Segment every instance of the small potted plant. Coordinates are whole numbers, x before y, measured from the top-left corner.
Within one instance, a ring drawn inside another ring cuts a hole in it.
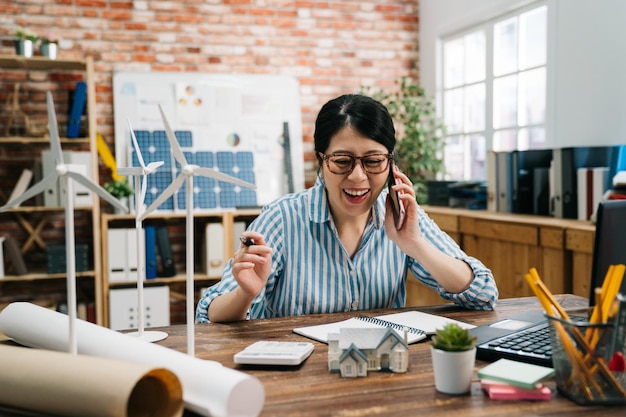
[[[475,364],[476,350],[475,344],[476,338],[470,335],[468,330],[455,323],[448,323],[442,328],[437,330],[435,335],[431,338],[431,353],[435,383],[437,391],[448,394],[463,394],[469,392]]]
[[[14,42],[17,55],[28,57],[32,57],[35,43],[39,40],[39,37],[33,32],[27,29],[18,26],[14,33]]]
[[[48,58],[52,59],[56,59],[58,47],[59,39],[56,35],[52,33],[48,33],[47,35],[41,38],[40,49],[41,55]]]
[[[108,182],[103,185],[103,188],[112,195],[125,203],[127,201],[127,197],[133,194],[134,190],[133,189],[126,178],[122,178],[114,180]]]

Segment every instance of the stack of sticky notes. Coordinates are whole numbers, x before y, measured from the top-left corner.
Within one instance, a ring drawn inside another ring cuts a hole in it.
[[[506,359],[500,359],[478,370],[478,376],[481,380],[481,386],[491,399],[506,400],[549,400],[551,397],[551,390],[542,383],[555,375],[552,368]]]

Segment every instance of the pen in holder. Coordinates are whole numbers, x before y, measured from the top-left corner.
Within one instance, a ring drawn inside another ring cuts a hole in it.
[[[617,320],[597,323],[572,321],[545,314],[550,324],[552,359],[558,391],[580,405],[591,405],[626,404],[626,375],[623,362],[625,353],[624,339],[626,324]]]

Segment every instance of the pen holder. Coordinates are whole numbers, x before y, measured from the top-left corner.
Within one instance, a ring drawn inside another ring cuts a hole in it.
[[[626,404],[626,374],[624,370],[624,355],[626,354],[624,344],[625,326],[616,326],[614,322],[596,323],[570,321],[547,315],[550,325],[550,329],[553,364],[558,391],[575,402],[582,405],[602,405],[615,404],[622,405]]]

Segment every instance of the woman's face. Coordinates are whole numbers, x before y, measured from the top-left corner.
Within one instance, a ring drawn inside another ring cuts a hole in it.
[[[335,218],[343,216],[357,216],[368,214],[386,183],[389,171],[386,156],[389,152],[383,145],[367,137],[363,136],[351,127],[347,126],[340,130],[332,137],[325,155],[350,155],[355,157],[372,156],[369,160],[371,167],[371,162],[381,161],[380,167],[386,167],[382,172],[375,174],[366,173],[361,162],[357,160],[352,171],[345,174],[336,174],[330,171],[328,165],[328,160],[322,161],[322,172],[332,213]],[[333,171],[338,172],[337,166],[330,165],[334,167]],[[379,169],[368,168],[369,171],[378,171]],[[344,158],[340,163],[350,160]]]

